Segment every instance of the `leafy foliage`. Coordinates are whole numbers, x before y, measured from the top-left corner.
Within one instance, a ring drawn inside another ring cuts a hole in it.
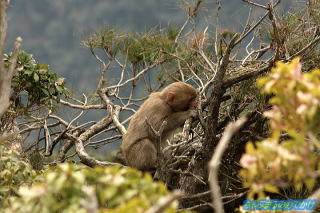
[[[28,183],[30,184],[35,173],[30,165],[19,157],[19,154],[12,148],[8,147],[4,145],[0,145],[0,208],[8,205],[8,197],[17,193],[19,187],[23,185]]]
[[[65,83],[63,78],[58,78],[57,74],[51,72],[48,65],[38,63],[31,54],[21,51],[18,56],[17,63],[17,67],[12,81],[13,81],[12,87],[13,91],[11,98],[15,103],[15,107],[17,110],[22,109],[29,109],[36,105],[51,105],[53,100],[59,101],[61,96],[67,96],[68,92],[64,85]],[[8,66],[10,55],[6,55],[5,60],[7,66]]]
[[[124,58],[128,59],[131,63],[136,65],[140,65],[144,62],[150,63],[154,63],[158,60],[164,60],[164,52],[170,53],[174,51],[175,45],[174,39],[177,34],[177,29],[169,26],[167,31],[157,30],[152,30],[148,32],[144,33],[126,34],[118,34],[114,29],[110,28],[104,28],[99,31],[94,33],[86,40],[82,42],[82,44],[93,49],[98,48],[105,50],[113,58],[117,53],[121,53]]]
[[[94,33],[90,36],[84,41],[81,43],[85,46],[92,48],[92,49],[99,48],[106,50],[106,52],[112,56],[114,56],[117,54],[119,47],[119,42],[118,44],[119,39],[117,36],[116,32],[114,29],[104,28]]]
[[[158,202],[161,197],[170,194],[162,183],[153,182],[152,177],[148,174],[144,174],[134,169],[128,169],[117,167],[96,168],[92,169],[87,167],[65,163],[53,168],[46,170],[42,175],[37,177],[37,183],[30,187],[21,187],[18,192],[20,197],[12,197],[10,201],[11,206],[5,210],[8,212],[86,212],[97,208],[101,212],[143,212]],[[176,212],[176,205],[174,204],[168,208],[166,212]]]
[[[265,94],[273,95],[269,102],[273,108],[263,114],[270,119],[271,137],[256,143],[249,142],[246,146],[246,154],[242,155],[241,164],[244,168],[240,173],[245,180],[244,185],[250,189],[248,196],[252,199],[257,193],[259,198],[265,197],[264,191],[275,193],[278,192],[278,187],[294,185],[296,190],[300,190],[304,184],[310,191],[314,186],[319,173],[320,165],[320,157],[318,153],[320,147],[320,143],[318,137],[319,133],[320,113],[320,69],[313,70],[309,73],[302,73],[299,58],[295,58],[291,63],[287,64],[280,62],[277,63],[277,67],[272,69],[272,72],[266,77],[258,79],[257,83]]]
[[[320,16],[318,11],[320,10],[320,1],[310,1],[310,3],[305,5],[300,5],[293,9],[289,12],[284,12],[276,18],[279,20],[278,27],[278,32],[274,32],[272,28],[272,24],[267,25],[262,25],[260,29],[265,39],[275,41],[279,44],[282,57],[286,55],[291,55],[295,54],[304,47],[308,45],[314,38],[315,34],[319,26],[320,20]],[[311,45],[305,53],[303,53],[304,65],[303,70],[306,71],[316,68],[320,62],[320,53],[318,45]]]

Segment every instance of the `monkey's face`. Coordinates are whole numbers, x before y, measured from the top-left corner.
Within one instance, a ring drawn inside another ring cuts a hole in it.
[[[173,100],[169,102],[168,103],[174,111],[186,111],[190,109],[195,109],[197,105],[196,102],[196,98],[194,95],[179,93],[181,94],[177,93],[179,94],[175,94]]]
[[[196,103],[196,98],[198,94],[197,90],[190,85],[187,84],[182,82],[175,82],[166,87],[162,92],[165,98],[167,103],[171,108],[174,111],[186,111],[190,109],[195,109],[197,104]]]

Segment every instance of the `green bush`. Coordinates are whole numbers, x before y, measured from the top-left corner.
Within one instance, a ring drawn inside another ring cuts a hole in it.
[[[36,105],[47,105],[51,106],[53,100],[59,101],[62,96],[67,96],[68,92],[64,85],[65,83],[63,78],[58,78],[57,74],[50,71],[49,66],[45,64],[41,64],[36,61],[31,54],[21,51],[18,56],[17,61],[16,70],[13,77],[12,82],[12,88],[13,92],[11,95],[11,100],[14,104],[15,110],[23,109],[27,109],[29,110]],[[9,67],[9,60],[12,55],[5,55],[5,65]]]
[[[15,150],[4,145],[0,145],[0,208],[4,207],[8,205],[8,197],[11,196],[16,195],[20,186],[27,184],[31,184],[33,178],[35,174],[31,166],[20,158],[18,153]]]
[[[164,185],[165,184],[154,182],[151,176],[147,173],[144,174],[134,169],[119,168],[119,166],[89,169],[88,167],[65,163],[49,169],[36,179],[39,182],[30,187],[21,187],[18,192],[19,196],[10,198],[10,206],[5,210],[8,212],[39,212],[43,213],[48,212],[90,212],[96,210],[100,212],[116,212],[121,213],[136,212],[134,213],[143,212],[158,202],[161,197],[170,194]],[[173,203],[165,212],[176,212],[176,205]]]

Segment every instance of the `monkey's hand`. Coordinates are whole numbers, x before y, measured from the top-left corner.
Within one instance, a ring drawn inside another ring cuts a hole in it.
[[[190,109],[189,112],[190,117],[197,117],[198,113],[196,109]]]
[[[185,121],[189,118],[197,116],[197,112],[198,111],[189,109],[190,110],[184,111],[176,112],[172,114],[166,118],[167,124],[165,127],[164,131],[171,131],[184,124]]]

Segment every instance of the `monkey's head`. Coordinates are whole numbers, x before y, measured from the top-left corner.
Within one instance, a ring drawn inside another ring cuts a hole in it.
[[[198,94],[198,91],[190,85],[182,82],[176,82],[169,85],[165,88],[164,88],[162,92],[162,96],[165,99],[167,104],[175,111],[185,111],[191,109],[195,109],[197,104],[196,103],[196,98]]]

